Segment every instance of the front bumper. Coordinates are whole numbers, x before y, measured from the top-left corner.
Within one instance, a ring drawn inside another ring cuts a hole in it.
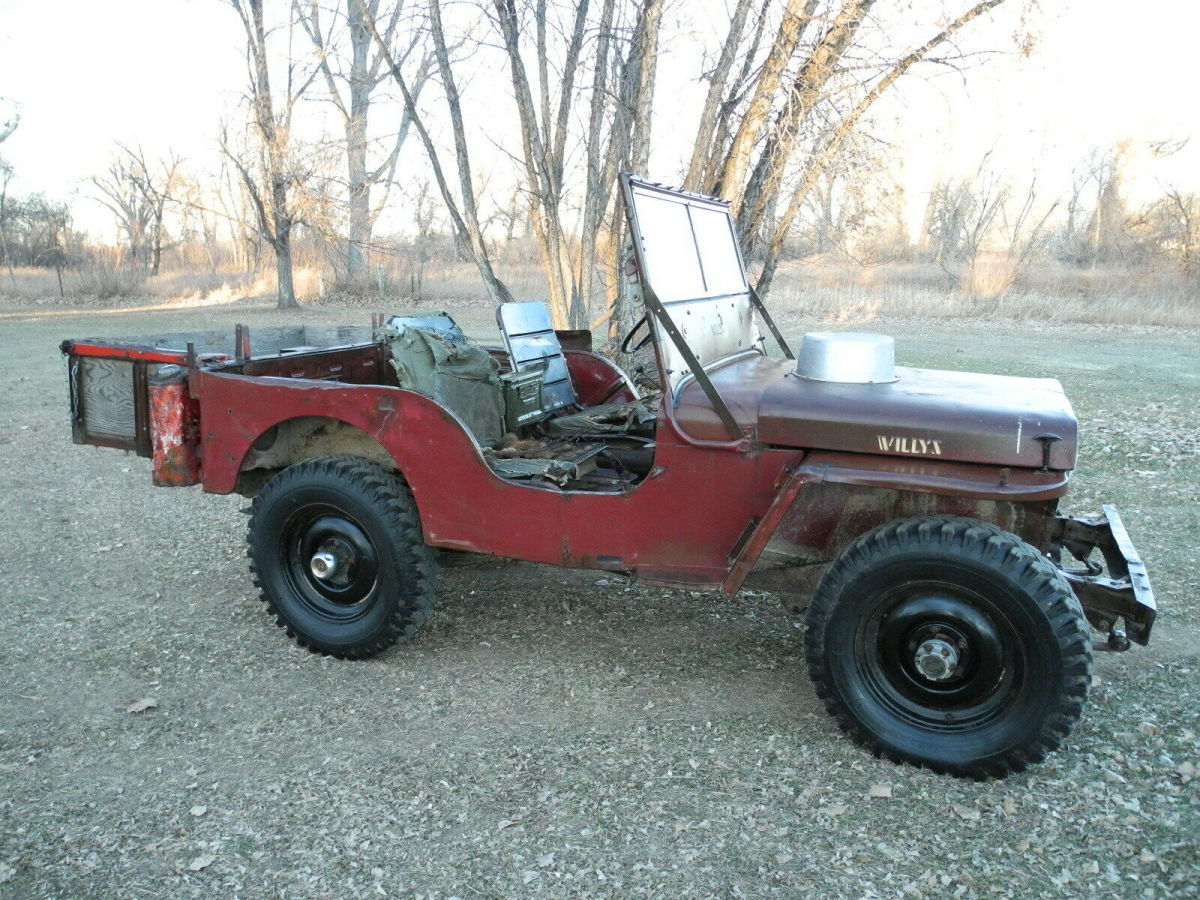
[[[1090,623],[1099,631],[1108,635],[1106,649],[1127,650],[1130,641],[1143,645],[1147,645],[1156,614],[1156,604],[1145,566],[1133,545],[1115,507],[1105,504],[1102,516],[1085,518],[1057,517],[1050,535],[1052,557],[1072,587]],[[1063,564],[1063,549],[1084,568],[1070,568]],[[1097,549],[1104,564],[1092,558]],[[1117,627],[1123,619],[1124,629]]]

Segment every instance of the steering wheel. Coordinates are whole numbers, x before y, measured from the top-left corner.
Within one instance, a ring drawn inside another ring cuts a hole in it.
[[[620,346],[621,352],[627,354],[635,353],[640,350],[650,342],[653,338],[653,334],[649,327],[647,315],[643,315],[627,333]],[[643,326],[646,326],[647,334],[631,349],[629,345],[635,336]]]

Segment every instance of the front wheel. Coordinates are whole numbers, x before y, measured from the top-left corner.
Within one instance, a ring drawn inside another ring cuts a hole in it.
[[[413,635],[428,615],[435,593],[436,563],[433,551],[424,543],[418,513],[407,487],[398,475],[358,457],[334,456],[308,460],[289,467],[273,478],[255,498],[249,527],[248,550],[256,583],[277,623],[301,645],[319,653],[345,658],[365,658]]]
[[[891,522],[862,536],[843,553],[818,585],[807,615],[806,654],[814,689],[845,732],[880,755],[967,777],[999,777],[1022,769],[1059,747],[1080,717],[1091,678],[1091,647],[1089,630],[1078,601],[1058,571],[1031,546],[993,525],[958,517],[940,516]]]

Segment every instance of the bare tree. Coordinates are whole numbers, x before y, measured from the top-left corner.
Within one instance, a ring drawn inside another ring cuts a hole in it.
[[[788,104],[768,135],[752,175],[753,187],[740,219],[744,249],[753,250],[769,214],[779,201],[786,167],[797,146],[796,138],[802,123],[797,110],[813,110],[823,91],[828,94],[832,71],[838,68],[864,13],[874,0],[849,0],[816,43],[816,48],[799,71]],[[778,262],[779,253],[798,211],[824,169],[829,165],[867,112],[896,81],[979,16],[1000,5],[1006,0],[981,0],[948,23],[924,43],[897,60],[887,63],[882,73],[868,83],[850,108],[818,127],[784,211],[772,223],[763,258],[763,269],[755,288],[763,295],[769,290]]]
[[[0,159],[0,253],[9,271],[10,280],[15,288],[16,282],[11,255],[8,244],[8,214],[9,186],[14,175],[12,166]]]
[[[986,169],[987,159],[986,155],[977,172],[971,177],[937,184],[932,190],[927,211],[925,234],[929,242],[932,260],[942,266],[955,282],[959,276],[948,269],[952,264],[969,263],[978,255],[984,241],[995,225],[1007,199],[1007,187]]]
[[[250,198],[258,231],[275,253],[278,305],[282,308],[297,306],[293,282],[292,243],[293,230],[302,218],[298,190],[304,175],[299,165],[292,130],[293,117],[296,105],[316,75],[317,68],[306,74],[301,72],[293,58],[284,59],[284,84],[276,93],[272,88],[267,30],[264,24],[263,0],[229,0],[242,23],[245,32],[251,124],[257,146],[255,158],[250,162],[232,146],[226,132],[222,134],[221,149],[236,169]],[[287,27],[290,32],[294,20],[289,18]]]
[[[792,240],[799,240],[805,253],[833,254],[860,264],[898,258],[904,254],[907,246],[903,189],[892,166],[889,153],[877,142],[862,134],[855,134],[822,172],[803,204],[790,233]]]
[[[577,292],[561,212],[564,190],[565,154],[570,111],[589,6],[588,0],[579,0],[575,7],[561,73],[557,98],[553,98],[548,69],[547,0],[537,0],[534,12],[538,100],[534,100],[534,89],[526,69],[520,41],[521,25],[515,0],[493,0],[495,17],[508,58],[521,132],[525,178],[533,227],[549,289],[550,307],[559,326],[581,321],[580,298]]]
[[[219,193],[221,182],[219,175],[215,179],[186,176],[180,178],[177,194],[181,212],[181,230],[183,238],[200,243],[209,272],[217,273],[224,255],[220,233],[222,213],[213,208],[220,200],[212,197],[214,190]]]
[[[528,211],[523,201],[523,195],[520,188],[515,188],[510,194],[507,203],[498,205],[485,223],[485,227],[494,224],[499,224],[503,231],[503,243],[508,246],[516,240],[518,227],[527,222]]]
[[[1172,185],[1164,186],[1164,193],[1132,219],[1130,227],[1142,244],[1145,256],[1164,256],[1177,264],[1182,275],[1190,280],[1200,276],[1200,195],[1183,191]]]
[[[343,13],[331,16],[333,23],[328,30],[323,29],[322,10],[317,0],[310,0],[301,22],[312,41],[328,96],[343,121],[347,177],[346,276],[353,281],[366,272],[365,252],[370,244],[374,224],[387,199],[399,156],[411,129],[412,118],[406,106],[385,155],[368,163],[371,141],[369,137],[370,114],[376,89],[391,76],[380,48],[372,52],[373,41],[364,16],[380,23],[381,0],[346,0]],[[395,62],[402,67],[427,37],[410,15],[406,20],[404,0],[393,0],[382,19],[380,35],[382,45],[393,46],[399,33],[404,32],[403,49],[396,53]],[[435,59],[432,51],[424,51],[409,83],[414,99],[418,100],[431,74]],[[346,50],[335,29],[344,22],[348,46],[348,60],[340,58]],[[382,189],[373,199],[372,190],[378,186]]]
[[[1014,276],[1025,268],[1042,243],[1047,224],[1060,205],[1059,199],[1046,203],[1039,198],[1039,180],[1036,172],[1030,179],[1018,206],[1012,209],[1012,204],[1008,204],[1002,214],[1003,225],[1008,233],[1008,255],[1013,266]]]
[[[148,253],[148,235],[153,217],[153,209],[150,201],[142,190],[133,169],[133,163],[123,151],[110,165],[106,173],[91,179],[98,192],[96,199],[114,215],[118,229],[124,234],[129,259],[136,262],[144,261]]]
[[[618,166],[645,170],[648,163],[650,132],[650,104],[654,84],[658,34],[662,11],[662,0],[644,0],[636,6],[636,18],[630,39],[615,46],[612,34],[617,4],[607,0],[601,5],[598,38],[590,48],[585,43],[591,9],[590,0],[578,0],[562,8],[562,23],[551,19],[561,8],[544,0],[520,6],[515,0],[493,0],[494,20],[508,58],[522,142],[523,180],[529,203],[532,228],[547,277],[551,311],[560,327],[586,327],[601,227],[610,206]],[[588,118],[580,131],[572,135],[571,109],[584,100],[586,87],[575,79],[577,73],[588,68],[593,72]],[[582,186],[572,192],[566,155],[570,143],[584,147],[585,168]],[[522,11],[532,16],[533,66],[527,66]],[[582,196],[582,214],[571,227],[567,219],[576,196]],[[610,114],[608,97],[615,86],[617,101]],[[560,44],[552,40],[551,28],[564,36]],[[552,59],[559,74],[555,80],[549,71]]]
[[[786,168],[795,153],[805,126],[820,101],[826,98],[829,85],[839,71],[842,58],[854,40],[866,15],[877,0],[848,0],[817,41],[797,73],[783,106],[768,132],[757,161],[750,175],[735,204],[744,240],[752,243],[773,210],[781,188]]]
[[[1168,189],[1161,205],[1167,225],[1162,242],[1174,250],[1186,275],[1194,275],[1200,272],[1200,268],[1197,250],[1200,245],[1200,197],[1193,193],[1186,194],[1174,187]]]
[[[365,26],[370,33],[403,97],[405,110],[424,148],[457,242],[468,249],[492,299],[497,302],[512,300],[511,292],[496,274],[481,225],[459,90],[451,65],[450,49],[443,22],[440,0],[429,0],[430,35],[454,143],[454,170],[458,183],[457,195],[446,174],[447,168],[419,110],[413,89],[380,31],[374,17],[366,5],[366,0],[352,0],[358,5]]]
[[[1112,260],[1122,254],[1129,214],[1122,197],[1123,172],[1128,143],[1124,142],[1108,148],[1091,150],[1073,172],[1071,188],[1066,201],[1066,219],[1062,227],[1059,252],[1061,257],[1077,265],[1095,268],[1103,261]]]
[[[141,147],[134,149],[122,146],[120,148],[128,158],[128,170],[130,178],[142,196],[149,211],[147,238],[151,276],[159,274],[163,247],[166,238],[164,219],[167,205],[177,199],[176,195],[181,186],[182,162],[173,151],[152,163],[148,162]]]
[[[752,97],[741,119],[725,158],[719,180],[706,188],[729,199],[734,212],[740,209],[752,151],[766,128],[773,101],[779,90],[785,70],[799,43],[805,27],[819,4],[819,0],[788,0],[776,35],[758,78]],[[868,6],[875,0],[855,0],[844,7],[841,18],[845,19],[859,5],[864,4]]]
[[[704,176],[707,160],[713,149],[712,138],[725,94],[733,64],[742,41],[743,31],[754,0],[737,0],[735,8],[716,64],[707,77],[709,83],[705,103],[700,116],[691,156],[683,185],[686,190],[698,191],[704,188]]]
[[[647,172],[651,145],[651,127],[662,11],[662,0],[642,0],[627,55],[621,71],[615,120],[609,147],[617,152],[610,155],[621,169],[642,173]],[[625,237],[623,215],[619,206],[613,210],[610,245],[613,256],[613,278],[616,288],[611,308],[608,333],[610,347],[615,348],[622,335],[626,334],[642,313],[640,287],[635,279],[623,276],[626,263],[632,256],[632,244]],[[615,171],[611,168],[601,175],[610,183],[615,177]]]
[[[750,40],[739,55],[738,48],[741,37],[736,9],[722,52],[721,60],[725,59],[725,47],[734,47],[733,57],[741,55],[742,63],[737,76],[725,83],[727,72],[719,63],[710,76],[712,80],[720,82],[725,96],[712,114],[707,102],[699,122],[694,143],[693,158],[684,186],[691,191],[713,193],[719,183],[721,170],[736,127],[740,126],[738,110],[754,83],[755,64],[768,21],[772,0],[762,0]]]

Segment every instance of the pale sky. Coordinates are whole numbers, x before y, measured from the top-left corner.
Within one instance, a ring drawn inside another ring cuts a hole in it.
[[[1002,46],[1006,50],[960,76],[904,80],[878,117],[916,191],[926,189],[938,172],[972,171],[983,153],[993,148],[993,160],[1019,178],[1037,168],[1046,183],[1064,187],[1072,166],[1090,150],[1122,140],[1192,139],[1185,150],[1168,160],[1137,159],[1130,188],[1135,200],[1168,183],[1200,191],[1200,102],[1195,99],[1196,37],[1200,32],[1200,5],[1176,0],[1041,0],[1037,21],[1041,35],[1031,58],[1012,53],[1015,0],[1011,11],[990,21],[978,20],[962,44]],[[200,169],[214,166],[216,129],[223,116],[233,118],[245,78],[240,24],[225,0],[0,0],[0,96],[19,105],[21,125],[0,151],[17,172],[15,191],[41,191],[60,200],[76,197],[76,225],[95,230],[105,228],[104,212],[89,200],[89,178],[105,169],[116,141],[143,145],[150,155],[172,148]],[[703,86],[696,83],[697,57],[684,41],[665,42],[654,124],[656,147],[650,178],[676,181],[682,150],[679,134],[688,139]],[[724,1],[676,2],[673,22],[695,16],[698,28],[727,15]],[[505,163],[482,141],[473,148],[480,166]],[[940,0],[915,0],[939,11],[946,5]],[[503,80],[467,90],[496,90]]]

